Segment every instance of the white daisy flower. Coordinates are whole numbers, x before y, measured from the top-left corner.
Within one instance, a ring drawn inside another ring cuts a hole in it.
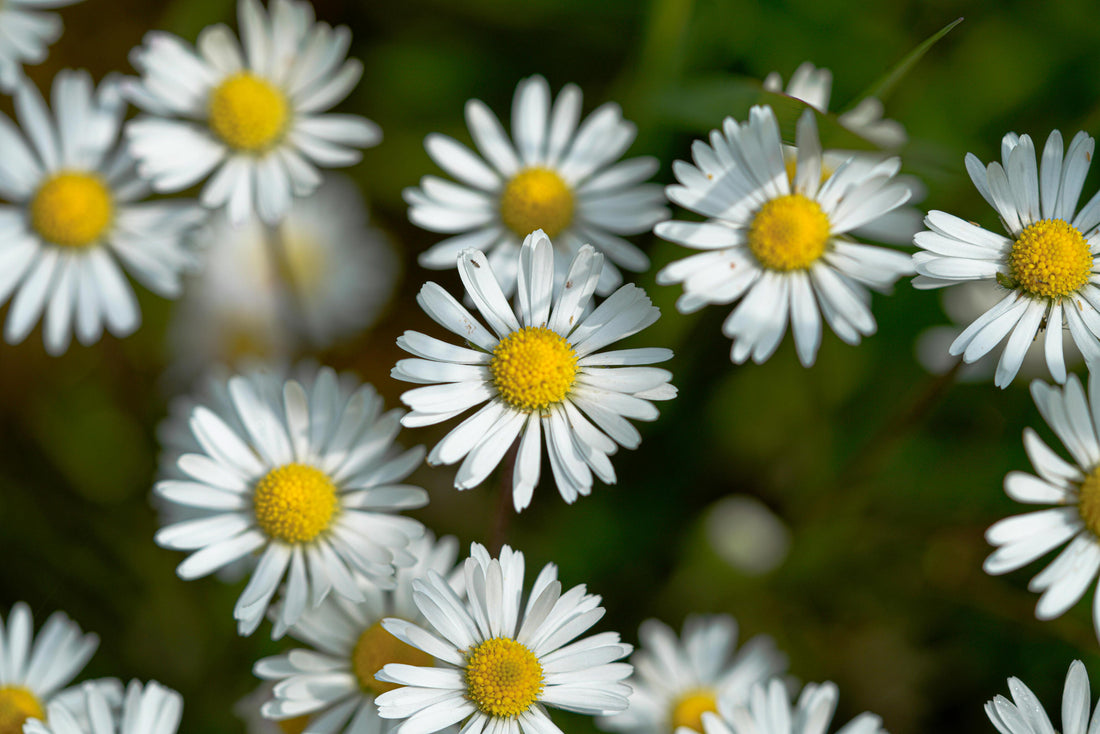
[[[565,85],[552,105],[548,82],[540,75],[520,80],[513,100],[511,141],[496,117],[481,100],[470,100],[466,106],[467,123],[481,157],[450,137],[431,133],[424,142],[430,157],[459,183],[426,175],[418,188],[405,189],[410,221],[428,230],[455,235],[439,242],[419,257],[420,265],[434,269],[454,269],[457,256],[468,247],[486,251],[507,296],[515,290],[521,242],[532,232],[541,228],[556,244],[555,273],[560,282],[573,255],[588,242],[608,258],[596,291],[605,296],[623,282],[619,267],[638,273],[650,267],[645,253],[619,235],[638,235],[669,216],[659,185],[643,183],[657,171],[660,163],[651,156],[618,161],[637,135],[635,125],[622,119],[619,105],[605,102],[579,125],[582,93],[574,84]]]
[[[140,323],[138,304],[123,270],[160,296],[175,297],[181,291],[180,273],[197,265],[187,240],[194,227],[204,219],[204,210],[190,202],[139,202],[150,193],[148,185],[138,176],[132,159],[118,139],[125,107],[115,80],[107,79],[96,90],[87,72],[62,71],[53,79],[51,115],[37,89],[27,81],[17,85],[14,101],[22,131],[0,113],[0,198],[11,204],[0,203],[0,304],[14,294],[3,334],[9,343],[22,342],[45,311],[43,334],[47,352],[58,355],[67,349],[74,331],[81,344],[97,342],[104,327],[120,338],[133,332]]]
[[[787,688],[781,679],[773,678],[769,682],[756,684],[752,689],[746,703],[726,707],[724,701],[720,702],[721,716],[708,712],[703,714],[704,734],[825,734],[831,723],[838,697],[838,687],[832,682],[805,684],[793,708]],[[837,730],[837,734],[885,734],[880,717],[865,711]]]
[[[1007,679],[1012,701],[999,694],[985,704],[985,712],[1000,734],[1055,734],[1055,730],[1044,708],[1032,691],[1018,678]],[[1062,719],[1061,734],[1085,734],[1095,727],[1096,718],[1090,727],[1090,709],[1091,695],[1088,675],[1082,662],[1076,659],[1070,666],[1065,682],[1062,703]]]
[[[774,353],[790,321],[799,362],[812,366],[821,343],[823,318],[842,340],[852,345],[876,331],[867,288],[887,292],[899,276],[912,272],[908,254],[854,242],[847,234],[903,204],[910,197],[907,187],[893,179],[901,163],[894,157],[870,167],[845,162],[822,181],[822,154],[813,111],[806,110],[797,125],[797,166],[793,182],[787,175],[778,125],[771,107],[753,107],[744,126],[727,117],[722,131],[712,131],[709,145],[697,140],[692,147],[695,166],[678,160],[673,169],[680,183],[665,190],[672,202],[711,218],[703,222],[674,221],[657,224],[654,232],[664,238],[704,252],[670,264],[657,275],[658,284],[683,283],[684,293],[677,301],[678,310],[687,314],[708,305],[741,301],[723,324],[723,332],[732,339],[731,360],[739,365],[751,357],[759,365]]]
[[[48,46],[57,41],[62,32],[62,22],[57,14],[40,12],[45,8],[57,8],[75,4],[81,0],[5,0],[0,6],[0,91],[9,91],[15,87],[22,76],[22,64],[39,64],[46,59]]]
[[[350,30],[315,22],[311,3],[297,0],[272,0],[269,15],[257,0],[239,0],[238,9],[241,44],[224,24],[206,27],[198,37],[197,52],[178,38],[165,32],[151,32],[131,55],[131,62],[143,76],[127,87],[134,103],[148,113],[127,124],[127,133],[142,172],[158,191],[170,192],[188,188],[212,174],[200,194],[201,203],[210,208],[226,207],[230,220],[239,225],[254,211],[267,223],[279,222],[295,197],[311,193],[322,180],[316,167],[349,166],[361,160],[359,149],[379,143],[382,132],[374,123],[357,115],[321,114],[346,97],[362,75],[362,63],[344,59],[350,42]]]
[[[290,635],[310,645],[314,649],[296,649],[280,655],[259,660],[253,669],[256,676],[278,682],[261,710],[267,718],[284,721],[307,716],[310,723],[303,729],[310,734],[375,734],[392,730],[397,723],[378,717],[375,698],[382,693],[396,689],[397,685],[377,680],[374,675],[389,663],[429,666],[433,661],[432,656],[395,638],[381,626],[382,617],[390,616],[421,625],[425,620],[414,603],[413,580],[434,572],[445,578],[456,576],[462,571],[456,568],[457,542],[452,536],[437,541],[429,533],[410,544],[409,551],[418,560],[414,566],[397,570],[395,590],[386,591],[360,579],[364,600],[356,603],[332,595],[318,607],[307,611],[289,631]]]
[[[591,492],[594,474],[606,483],[615,483],[615,474],[609,458],[620,445],[633,449],[640,445],[641,435],[626,419],[655,420],[659,413],[651,401],[671,399],[676,393],[669,371],[644,365],[671,359],[672,350],[655,348],[598,351],[656,322],[659,312],[641,289],[631,283],[622,287],[592,311],[588,311],[605,258],[587,245],[578,250],[561,285],[555,285],[553,245],[541,230],[526,237],[519,255],[518,316],[509,304],[493,268],[481,250],[465,249],[459,257],[459,273],[470,297],[492,332],[436,283],[426,282],[416,300],[432,319],[464,340],[470,347],[454,345],[411,330],[398,339],[398,346],[418,357],[399,361],[392,371],[393,378],[430,385],[408,391],[400,399],[413,410],[401,420],[405,426],[424,426],[448,420],[481,403],[487,403],[443,438],[428,455],[429,464],[452,464],[462,460],[454,486],[464,490],[481,484],[519,438],[518,452],[512,477],[514,506],[517,512],[528,506],[540,476],[541,446],[544,436],[552,473],[562,498],[569,503]]]
[[[25,721],[44,719],[49,715],[52,724],[56,706],[72,705],[76,700],[78,688],[61,691],[87,664],[100,642],[95,634],[83,634],[79,626],[60,611],[49,617],[37,636],[33,632],[33,620],[28,606],[20,601],[12,607],[5,626],[0,618],[0,650],[5,651],[0,657],[0,734],[21,734]]]
[[[599,596],[587,594],[582,584],[562,594],[554,564],[545,565],[523,605],[524,555],[504,545],[499,559],[491,559],[483,546],[474,543],[464,568],[468,599],[464,602],[437,572],[413,582],[415,604],[428,621],[426,628],[401,619],[386,618],[382,626],[400,640],[434,657],[439,667],[388,663],[375,678],[404,686],[378,696],[379,715],[386,719],[403,719],[396,734],[430,734],[463,720],[463,734],[560,734],[561,730],[549,719],[545,705],[589,715],[611,714],[625,709],[630,688],[620,681],[630,675],[631,665],[613,662],[629,654],[632,646],[620,643],[617,632],[600,633],[572,642],[604,615]]]
[[[1036,617],[1044,620],[1058,617],[1081,598],[1100,570],[1100,438],[1100,378],[1090,376],[1088,398],[1077,376],[1071,375],[1063,389],[1036,380],[1031,384],[1031,392],[1042,416],[1072,455],[1073,464],[1054,454],[1030,427],[1024,431],[1024,445],[1039,477],[1021,472],[1010,472],[1005,479],[1005,492],[1014,500],[1029,504],[1052,504],[1058,506],[1000,520],[987,530],[986,540],[997,547],[982,566],[987,573],[998,575],[1019,569],[1064,543],[1069,543],[1059,556],[1029,583],[1029,590],[1043,592],[1036,608]],[[1093,620],[1100,638],[1100,593],[1094,596]]]
[[[1050,373],[1058,383],[1066,382],[1063,331],[1066,324],[1072,338],[1089,363],[1100,358],[1100,294],[1097,258],[1100,248],[1100,192],[1074,215],[1095,146],[1092,138],[1079,131],[1064,154],[1061,134],[1056,130],[1049,135],[1038,167],[1031,137],[1008,134],[1002,139],[1002,163],[993,162],[984,167],[973,153],[966,156],[966,168],[979,193],[996,209],[1007,237],[942,211],[930,211],[924,223],[929,229],[916,235],[914,244],[923,249],[912,256],[918,275],[912,283],[917,288],[936,288],[968,281],[995,281],[1007,291],[997,304],[967,327],[951,345],[949,352],[972,364],[1008,337],[995,374],[995,385],[1004,388],[1013,380],[1031,344],[1045,328],[1044,349]]]
[[[308,606],[315,607],[332,591],[355,602],[364,598],[351,573],[360,572],[382,587],[393,587],[395,566],[410,565],[414,560],[405,547],[424,530],[419,522],[391,513],[426,505],[426,491],[400,483],[423,459],[421,446],[394,456],[393,441],[400,428],[401,409],[382,414],[382,400],[371,385],[361,385],[353,392],[340,386],[333,370],[325,368],[306,384],[261,373],[234,376],[220,387],[221,398],[212,406],[197,405],[190,413],[190,431],[202,450],[180,455],[176,465],[185,478],[160,480],[153,489],[162,500],[202,511],[203,517],[167,524],[154,537],[162,547],[193,552],[176,569],[182,579],[199,578],[250,554],[259,554],[258,564],[233,610],[241,634],[251,634],[259,625],[281,581],[286,577],[285,597],[276,620],[276,634],[293,624]]]
[[[368,223],[362,196],[350,179],[329,177],[313,196],[295,201],[276,230],[288,273],[277,273],[270,240],[273,233],[254,220],[234,228],[225,216],[218,216],[201,238],[210,243],[205,270],[191,281],[176,310],[168,333],[183,372],[191,372],[214,363],[235,362],[239,357],[287,358],[303,345],[318,350],[361,332],[376,320],[397,286],[399,264],[390,240]],[[297,334],[287,322],[287,308],[295,311]]]
[[[46,722],[36,720],[28,721],[23,730],[23,734],[176,734],[182,712],[182,698],[178,692],[151,681],[143,685],[136,680],[130,682],[123,697],[109,687],[87,682],[79,688],[80,699],[77,707],[52,703],[48,709],[48,718]]]
[[[653,619],[643,622],[640,629],[641,649],[635,652],[630,661],[635,666],[635,675],[627,681],[633,689],[627,710],[598,721],[602,729],[633,734],[671,734],[685,727],[699,733],[703,732],[702,715],[706,712],[717,712],[719,700],[729,705],[746,701],[752,686],[784,672],[787,666],[786,656],[776,650],[772,638],[757,635],[734,654],[738,632],[737,621],[727,615],[706,616],[689,616],[684,622],[682,639],[666,624]]]

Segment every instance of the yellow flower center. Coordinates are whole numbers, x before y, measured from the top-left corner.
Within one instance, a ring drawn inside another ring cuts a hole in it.
[[[309,543],[330,527],[331,522],[338,510],[337,492],[334,483],[326,474],[315,467],[294,463],[272,469],[256,485],[253,498],[255,518],[260,527],[270,538],[290,543]]]
[[[544,689],[542,666],[532,651],[522,644],[510,638],[493,638],[479,644],[468,654],[465,675],[467,687],[466,697],[476,704],[480,711],[490,716],[504,718],[517,716],[530,708]]]
[[[230,147],[239,151],[258,152],[266,150],[280,139],[285,130],[288,116],[288,104],[284,94],[266,81],[246,72],[241,72],[228,77],[211,93],[208,104],[209,124],[212,131]]]
[[[434,660],[432,656],[399,640],[383,628],[380,621],[369,627],[361,634],[352,651],[351,664],[361,689],[368,694],[378,695],[400,687],[400,684],[380,681],[375,679],[374,675],[388,663],[399,663],[424,667],[431,667]]]
[[[555,171],[543,168],[528,168],[515,175],[506,185],[500,199],[500,215],[504,224],[519,237],[523,238],[540,228],[552,239],[572,223],[574,208],[574,197],[569,187]]]
[[[1065,296],[1077,290],[1087,283],[1093,267],[1093,260],[1086,240],[1076,228],[1061,219],[1047,219],[1036,222],[1024,229],[1012,247],[1008,264],[1012,278],[1018,286],[1030,295],[1051,298]]]
[[[1086,477],[1079,489],[1078,496],[1078,509],[1081,518],[1087,528],[1100,539],[1100,465],[1091,471]]]
[[[24,722],[30,718],[45,720],[46,716],[44,708],[35,695],[25,688],[17,686],[0,687],[0,734],[22,734]]]
[[[768,200],[754,216],[748,235],[749,248],[761,265],[772,270],[787,271],[809,267],[824,253],[829,240],[830,228],[828,219],[818,203],[800,194],[791,194]]]
[[[528,327],[512,333],[500,341],[494,350],[489,366],[494,385],[505,402],[514,407],[526,411],[541,410],[563,400],[572,386],[577,372],[577,358],[575,352],[565,339],[553,331],[544,327]]]
[[[281,720],[275,722],[278,727],[283,734],[301,734],[309,723],[311,718],[311,713]]]
[[[709,689],[694,689],[686,692],[676,701],[672,713],[672,724],[674,730],[679,727],[687,727],[699,732],[703,732],[702,715],[707,712],[717,712],[717,702],[715,692]]]
[[[111,222],[113,209],[110,191],[101,179],[94,175],[76,172],[60,172],[47,179],[39,188],[30,204],[30,218],[32,227],[45,241],[58,245],[77,248],[87,247],[97,242]]]

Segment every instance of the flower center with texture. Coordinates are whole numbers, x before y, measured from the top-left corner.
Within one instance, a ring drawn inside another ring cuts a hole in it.
[[[1056,298],[1073,293],[1087,283],[1093,267],[1093,260],[1086,240],[1076,228],[1061,219],[1046,219],[1036,222],[1024,229],[1012,247],[1008,264],[1012,278],[1022,290],[1033,296]]]
[[[749,248],[763,267],[773,270],[784,271],[807,268],[823,255],[829,240],[830,228],[828,219],[818,203],[800,194],[790,194],[770,200],[763,205],[754,217],[749,229],[748,238]]]
[[[694,689],[686,692],[676,701],[672,711],[672,726],[674,730],[680,727],[687,727],[699,732],[703,732],[702,715],[707,712],[717,712],[717,700],[714,692],[709,689]]]
[[[544,327],[527,327],[514,332],[500,341],[494,350],[489,366],[494,384],[503,400],[511,406],[524,411],[542,410],[564,399],[573,385],[578,370],[576,353],[565,339],[553,331]]]
[[[1080,486],[1078,494],[1078,510],[1081,518],[1088,530],[1096,537],[1100,539],[1100,465],[1090,472]]]
[[[475,646],[468,654],[465,675],[467,690],[466,697],[487,715],[501,718],[514,717],[526,711],[534,704],[544,687],[542,667],[533,652],[521,643],[509,638],[500,637],[487,640]]]
[[[0,734],[22,734],[24,722],[29,718],[45,720],[46,716],[44,708],[35,695],[25,688],[17,686],[0,687]]]
[[[383,628],[380,622],[376,622],[361,634],[353,649],[351,659],[352,669],[358,680],[360,688],[365,692],[376,696],[402,686],[394,683],[376,680],[374,675],[388,663],[398,663],[431,668],[434,659],[430,654],[409,645],[395,637]]]
[[[500,197],[500,216],[504,224],[521,239],[537,229],[541,229],[552,239],[571,224],[574,211],[574,199],[571,189],[555,171],[544,168],[529,168],[518,173],[507,183]]]
[[[267,473],[255,486],[253,497],[255,517],[260,528],[269,538],[289,543],[309,543],[328,529],[338,510],[337,492],[334,483],[326,474],[314,467],[296,463],[291,463],[276,468]]]
[[[76,248],[86,247],[97,242],[111,222],[113,211],[111,196],[107,187],[97,176],[79,172],[60,172],[47,179],[39,188],[30,204],[30,219],[32,228],[46,241],[57,245]]]
[[[235,150],[249,152],[260,152],[269,148],[281,138],[285,130],[288,116],[287,100],[283,93],[266,81],[243,71],[228,77],[211,93],[208,105],[209,127],[222,141]]]

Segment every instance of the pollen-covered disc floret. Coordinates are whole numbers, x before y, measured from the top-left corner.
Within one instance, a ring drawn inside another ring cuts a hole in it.
[[[210,129],[232,149],[249,152],[261,152],[267,150],[280,140],[288,123],[288,107],[286,98],[280,90],[267,81],[245,71],[228,77],[210,92],[208,111]]]
[[[754,216],[748,232],[749,247],[761,265],[772,270],[785,271],[808,268],[823,255],[830,238],[830,230],[828,218],[817,202],[800,194],[790,194],[767,201]]]
[[[78,172],[60,172],[47,179],[39,188],[30,204],[31,227],[47,242],[68,247],[81,248],[97,243],[110,224],[112,213],[111,194],[99,176]]]
[[[300,380],[262,371],[231,377],[227,382],[212,384],[204,397],[183,400],[169,419],[162,480],[153,488],[165,507],[165,524],[154,537],[159,546],[192,552],[176,570],[185,579],[201,577],[238,560],[256,560],[257,567],[233,609],[241,635],[256,630],[285,577],[284,600],[272,618],[277,638],[310,606],[317,606],[333,592],[345,599],[360,600],[363,593],[349,581],[358,573],[373,583],[392,588],[396,568],[414,563],[406,546],[424,531],[419,522],[395,514],[427,503],[425,490],[399,483],[420,463],[424,452],[419,447],[400,453],[394,446],[403,410],[382,412],[382,401],[371,385],[361,385],[349,375],[340,380],[331,369],[302,369]]]
[[[356,642],[351,654],[351,667],[358,681],[360,688],[367,694],[376,695],[395,689],[399,685],[379,680],[374,676],[385,665],[391,663],[424,666],[431,665],[432,659],[430,655],[399,640],[383,628],[379,620],[363,631]]]
[[[494,350],[489,366],[494,385],[504,401],[513,407],[525,411],[542,410],[565,399],[577,376],[577,357],[569,343],[558,334],[544,327],[529,327],[513,332],[500,341]]]
[[[672,710],[671,720],[674,731],[681,727],[689,728],[697,732],[703,733],[703,726],[702,721],[704,712],[716,713],[718,709],[717,697],[714,691],[706,688],[689,690],[676,701]]]
[[[526,169],[513,176],[504,187],[500,200],[500,215],[503,222],[516,236],[523,237],[540,228],[551,238],[555,237],[570,225],[573,219],[574,203],[572,191],[558,173],[553,170],[539,167]]]
[[[1009,258],[1009,270],[1011,278],[1022,290],[1034,296],[1053,298],[1065,296],[1077,291],[1088,282],[1093,266],[1093,258],[1087,242],[1080,232],[1070,224],[1060,219],[1044,219],[1027,226],[1020,234],[1012,246]]]
[[[45,717],[45,708],[32,692],[21,686],[0,686],[0,734],[21,734],[23,730],[23,724],[28,719],[41,719]]]
[[[544,685],[542,668],[536,656],[525,646],[509,638],[493,638],[480,643],[468,653],[465,671],[468,698],[486,715],[499,718],[515,717],[529,709],[543,691]]]

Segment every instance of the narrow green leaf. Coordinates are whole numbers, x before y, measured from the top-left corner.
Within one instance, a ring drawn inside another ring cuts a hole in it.
[[[856,102],[871,96],[883,101],[891,92],[900,81],[933,46],[955,27],[965,19],[960,17],[945,26],[916,47],[897,64],[864,92],[855,98]]]

